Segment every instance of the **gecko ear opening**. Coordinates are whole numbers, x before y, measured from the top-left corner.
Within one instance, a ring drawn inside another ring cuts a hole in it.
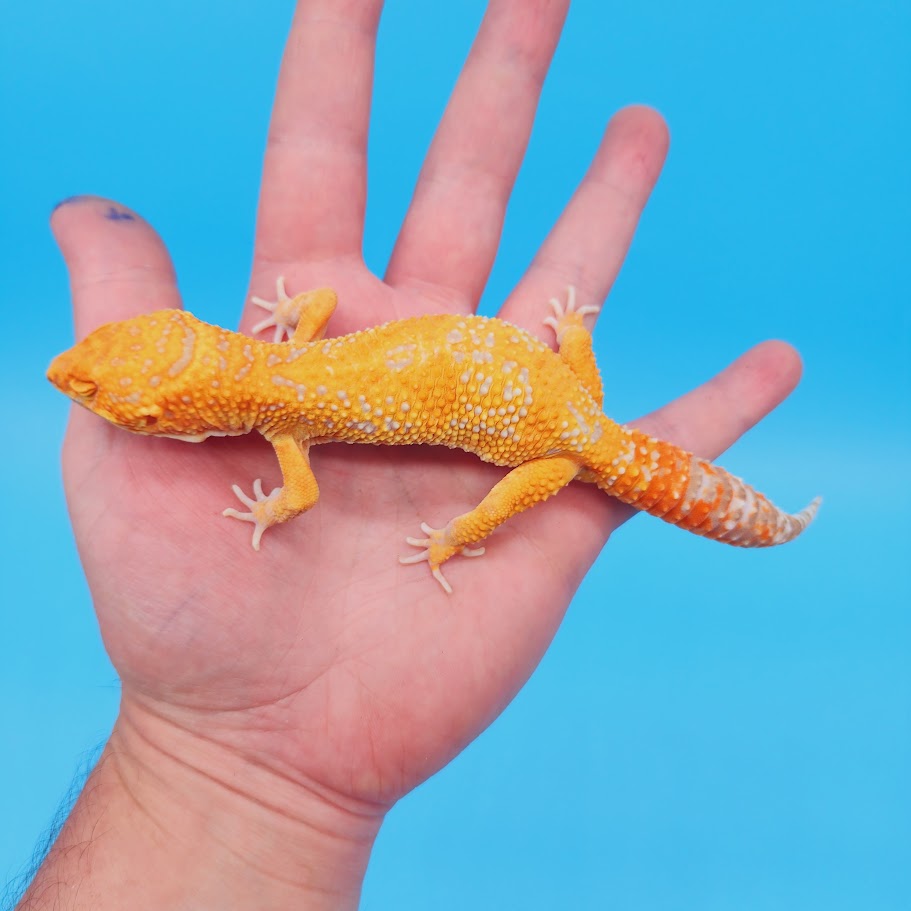
[[[148,408],[142,410],[140,417],[142,422],[145,427],[154,427],[157,423],[162,412],[160,408],[156,406]]]

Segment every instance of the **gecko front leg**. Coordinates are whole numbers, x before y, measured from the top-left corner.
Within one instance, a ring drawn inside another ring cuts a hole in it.
[[[263,330],[275,327],[273,342],[280,343],[286,334],[291,341],[300,344],[321,339],[325,332],[328,321],[336,307],[337,297],[334,291],[328,288],[321,288],[288,297],[283,276],[276,280],[276,301],[271,301],[255,296],[251,297],[251,302],[269,311],[270,315],[252,327],[251,334],[256,335]]]
[[[254,498],[247,496],[238,485],[233,485],[232,490],[249,511],[242,512],[234,508],[224,509],[223,515],[254,524],[252,547],[258,551],[263,533],[271,526],[282,523],[312,508],[318,500],[319,492],[317,483],[309,463],[309,441],[301,442],[290,434],[283,434],[270,440],[278,458],[284,484],[267,495],[263,491],[261,479],[255,479],[253,486]]]

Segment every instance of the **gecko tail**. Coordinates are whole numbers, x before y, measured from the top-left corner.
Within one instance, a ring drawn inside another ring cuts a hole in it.
[[[745,482],[722,468],[670,444],[634,430],[625,429],[618,456],[615,449],[610,460],[592,468],[593,479],[600,488],[623,502],[696,534],[739,547],[765,547],[789,542],[803,532],[816,515],[822,499],[818,497],[796,515],[785,512]]]

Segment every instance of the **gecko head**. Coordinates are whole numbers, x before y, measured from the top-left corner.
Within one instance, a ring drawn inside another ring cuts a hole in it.
[[[198,397],[201,382],[209,382],[195,356],[199,327],[204,325],[183,310],[165,310],[101,326],[70,349],[57,356],[48,368],[47,377],[56,387],[74,401],[115,425],[131,432],[197,441],[220,431],[200,416],[193,404]]]

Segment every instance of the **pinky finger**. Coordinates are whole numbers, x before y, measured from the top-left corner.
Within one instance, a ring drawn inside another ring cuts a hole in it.
[[[716,458],[786,398],[798,383],[802,370],[801,358],[793,347],[782,341],[767,341],[752,348],[707,382],[633,423],[638,428],[658,438],[675,444],[704,458]]]

